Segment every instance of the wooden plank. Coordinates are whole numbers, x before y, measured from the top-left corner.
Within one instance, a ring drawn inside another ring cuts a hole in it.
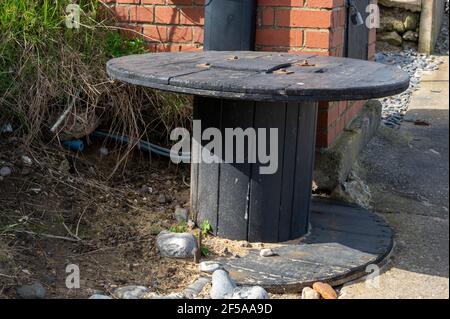
[[[218,163],[206,163],[202,161],[202,162],[198,164],[198,183],[196,187],[198,187],[198,211],[197,224],[200,225],[203,221],[207,221],[213,229],[213,233],[217,235],[218,217],[219,180],[220,164]],[[216,128],[220,129],[222,100],[210,98],[197,98],[195,107],[198,109],[198,116],[201,120],[202,128]],[[205,146],[211,141],[205,141],[201,141],[202,148],[201,152],[205,150]]]
[[[318,106],[316,102],[299,103],[299,120],[298,129],[299,135],[297,140],[296,165],[295,172],[294,197],[292,210],[293,214],[291,222],[291,237],[301,236],[306,233],[309,225],[309,212],[312,193],[312,175],[314,162],[315,142],[316,127]]]
[[[284,151],[282,166],[282,187],[280,205],[279,223],[278,230],[278,241],[282,242],[291,239],[292,206],[293,204],[295,177],[295,167],[297,152],[297,141],[299,134],[298,128],[299,118],[299,103],[288,103],[286,106],[286,127],[284,141],[283,145]]]
[[[312,212],[312,223],[315,218],[315,214],[337,210],[343,213],[336,214],[317,227],[313,226],[310,233],[299,241],[291,241],[277,245],[273,250],[278,255],[271,257],[259,257],[259,250],[253,249],[239,258],[220,258],[216,259],[230,272],[231,277],[240,285],[260,285],[272,292],[297,292],[317,281],[328,282],[332,285],[340,285],[366,275],[366,266],[371,265],[381,265],[393,247],[393,233],[389,232],[379,236],[374,236],[370,234],[354,234],[351,224],[341,221],[348,219],[348,216],[358,216],[368,222],[366,226],[371,229],[384,229],[389,227],[383,222],[381,224],[378,216],[364,209],[338,202],[319,198],[314,200],[316,212]],[[339,231],[331,230],[336,224],[344,227]]]
[[[249,205],[248,200],[250,188],[251,172],[251,164],[247,163],[224,163],[220,165],[219,192],[219,209],[220,213],[218,223],[218,235],[230,239],[247,239],[248,229],[248,213]],[[222,106],[222,131],[226,128],[235,128],[239,127],[245,130],[246,128],[253,127],[254,121],[254,102],[245,102],[228,100],[224,100]],[[247,151],[244,158],[248,158]],[[222,137],[225,138],[225,133]],[[222,224],[226,226],[221,227]]]
[[[193,217],[195,221],[197,221],[198,213],[198,171],[198,159],[200,155],[200,148],[194,146],[197,144],[193,143],[191,145],[191,170],[190,193],[190,201],[191,209],[193,213]],[[199,119],[199,108],[195,106],[201,102],[198,97],[194,97],[194,101],[193,118],[195,120]]]
[[[276,147],[278,167],[274,174],[261,174],[260,169],[268,165],[259,163],[252,165],[252,176],[250,188],[249,230],[248,240],[252,242],[278,242],[278,226],[282,188],[282,179],[283,149],[285,133],[286,115],[286,110],[285,103],[280,103],[283,105],[276,105],[270,102],[259,102],[255,108],[255,118],[254,125],[255,129],[263,128],[266,129],[266,154],[270,153],[270,129],[275,128],[278,132],[277,147]],[[258,140],[262,137],[258,133]],[[259,155],[259,145],[257,148]]]

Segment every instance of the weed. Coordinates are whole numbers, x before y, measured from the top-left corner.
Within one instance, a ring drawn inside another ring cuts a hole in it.
[[[212,232],[212,227],[209,222],[208,220],[203,220],[200,226],[201,232],[202,230],[202,235],[206,236],[208,234]]]
[[[169,231],[175,233],[182,233],[187,232],[188,228],[187,223],[185,221],[181,221],[176,225],[169,228]]]

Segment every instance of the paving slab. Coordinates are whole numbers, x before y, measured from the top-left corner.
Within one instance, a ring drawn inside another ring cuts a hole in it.
[[[416,125],[412,122],[404,122],[399,130],[382,127],[376,136],[368,145],[361,157],[361,164],[368,184],[372,191],[374,209],[383,216],[394,230],[396,244],[391,259],[381,271],[377,287],[367,285],[367,280],[362,280],[345,285],[341,291],[341,298],[449,298],[449,149],[448,56],[438,71],[431,72],[424,75],[420,89],[414,93],[406,119],[411,121],[417,119],[427,122],[429,126]]]

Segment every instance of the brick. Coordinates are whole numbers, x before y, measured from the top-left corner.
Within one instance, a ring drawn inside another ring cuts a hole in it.
[[[127,6],[114,6],[113,9],[115,17],[121,21],[128,21],[129,19],[129,7]]]
[[[280,9],[276,11],[276,25],[283,27],[294,27],[317,28],[330,28],[332,24],[332,15],[331,11],[304,10],[292,9]]]
[[[203,43],[204,41],[204,31],[203,27],[195,26],[193,28],[193,42],[198,43]]]
[[[264,7],[266,8],[262,8],[260,12],[260,25],[265,26],[273,26],[275,23],[275,12],[274,8],[270,7]]]
[[[168,38],[169,42],[192,42],[193,38],[193,34],[192,27],[172,26],[168,28]]]
[[[322,31],[306,30],[305,33],[305,46],[309,48],[321,48],[326,49],[330,47],[330,33],[327,31]]]
[[[146,5],[144,4],[152,5],[150,4],[157,5],[165,4],[165,2],[167,0],[141,0],[141,4],[142,4]]]
[[[117,4],[139,4],[140,2],[140,0],[117,0]]]
[[[137,22],[152,23],[154,20],[154,8],[152,7],[136,6],[130,6],[130,21],[133,22]]]
[[[167,5],[191,5],[193,4],[193,0],[167,0]]]
[[[374,61],[375,60],[376,48],[376,43],[371,43],[370,45],[369,43],[368,50],[368,60]]]
[[[335,0],[308,0],[307,5],[308,8],[325,8],[330,9],[334,7],[335,6],[334,4]]]
[[[188,7],[184,8],[180,8],[180,23],[184,25],[204,25],[204,8],[202,7]]]
[[[330,43],[330,47],[336,47],[343,46],[345,41],[345,30],[344,28],[340,28],[338,29],[332,29],[332,31],[330,33],[330,37],[329,41]]]
[[[283,29],[261,28],[256,31],[256,45],[275,46],[282,46],[289,47],[298,46],[302,46],[303,40],[303,31],[298,29]]]
[[[143,34],[147,37],[146,40],[152,42],[164,42],[168,41],[167,31],[167,27],[166,26],[152,25],[145,25],[143,28]]]
[[[167,24],[178,24],[180,23],[179,12],[177,8],[168,7],[160,6],[156,6],[155,9],[155,21],[156,23]]]
[[[293,7],[298,6],[300,7],[304,5],[304,0],[258,0],[257,4],[259,5],[257,6],[269,6],[273,7],[280,6],[285,6],[283,7],[291,6]]]

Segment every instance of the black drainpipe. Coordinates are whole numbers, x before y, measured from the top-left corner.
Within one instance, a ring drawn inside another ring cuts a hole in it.
[[[255,51],[256,17],[256,0],[205,0],[205,23],[204,30],[205,34],[204,45],[204,50],[227,51]]]

